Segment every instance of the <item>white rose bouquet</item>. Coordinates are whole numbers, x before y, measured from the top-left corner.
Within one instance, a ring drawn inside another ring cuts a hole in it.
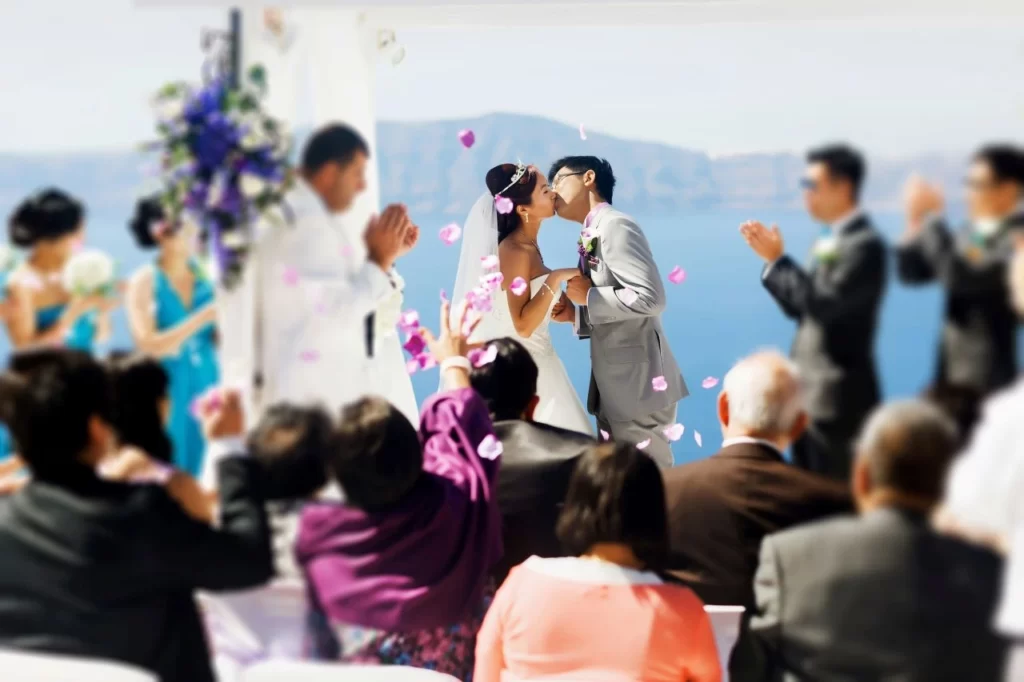
[[[378,307],[375,317],[375,337],[380,338],[386,338],[395,335],[404,300],[403,292],[405,284],[404,279],[395,271],[392,275],[396,286],[391,296]]]
[[[71,257],[65,266],[62,275],[63,284],[68,291],[76,295],[87,296],[97,295],[110,296],[115,293],[116,283],[116,266],[114,260],[106,253],[98,250],[91,249],[80,251]]]

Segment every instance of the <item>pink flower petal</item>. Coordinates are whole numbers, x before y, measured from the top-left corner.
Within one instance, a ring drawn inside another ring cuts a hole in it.
[[[716,386],[720,381],[716,378],[710,376],[705,378],[702,382],[702,387],[705,389],[710,389]]]
[[[471,148],[475,142],[475,135],[473,131],[468,129],[459,131],[458,138],[461,144],[467,149]]]
[[[328,311],[328,307],[326,302],[322,301],[319,301],[314,304],[314,311],[319,314],[324,314]]]
[[[448,296],[446,292],[443,288],[440,292],[440,301],[443,302],[450,302]]]
[[[447,245],[451,245],[457,241],[461,237],[462,231],[460,226],[454,223],[452,223],[441,228],[439,232],[440,239]]]
[[[654,391],[658,392],[662,392],[667,390],[668,386],[667,382],[664,376],[657,376],[652,379],[652,387]]]
[[[481,258],[481,267],[485,270],[494,270],[499,267],[499,259],[497,255],[489,255]]]
[[[626,288],[621,291],[620,295],[620,299],[625,305],[630,306],[634,304],[638,300],[639,296],[637,292],[629,288]]]
[[[685,428],[682,424],[676,423],[664,429],[663,432],[666,437],[673,442],[680,440],[684,432]]]
[[[491,311],[493,307],[492,293],[483,287],[478,287],[466,293],[466,299],[471,309],[479,313],[486,313]]]
[[[580,139],[585,141],[587,138],[586,132],[585,132],[583,124],[579,124],[579,131]]]
[[[437,366],[436,360],[430,352],[424,352],[417,355],[415,359],[421,370],[427,370]]]
[[[686,273],[681,267],[677,265],[671,271],[668,276],[668,280],[675,284],[679,284],[683,282],[686,278]]]
[[[349,245],[345,244],[340,249],[340,254],[344,257],[350,257],[354,252],[353,248]]]
[[[607,431],[603,430],[600,430],[600,433],[602,440],[610,440],[610,435]]]
[[[286,265],[283,270],[282,277],[283,282],[288,286],[294,286],[298,284],[299,280],[299,275],[296,269]]]
[[[300,359],[304,362],[310,363],[315,362],[320,359],[320,352],[314,349],[308,349],[300,352]]]
[[[426,343],[420,334],[414,333],[409,336],[403,346],[403,347],[411,356],[417,356],[422,353],[423,353],[426,347]]]
[[[478,368],[491,363],[496,359],[498,352],[498,347],[492,344],[485,349],[475,349],[468,354],[468,358],[473,366],[473,367]]]
[[[651,439],[649,438],[645,440],[636,444],[635,447],[639,450],[643,450],[647,448],[651,443]]]
[[[481,458],[489,460],[496,460],[503,452],[503,444],[494,435],[488,434],[478,446],[477,453]]]
[[[209,410],[216,408],[222,404],[222,396],[219,387],[212,387],[192,401],[190,407],[190,411],[193,416],[197,418]]]
[[[419,362],[415,359],[410,359],[406,364],[406,370],[409,375],[414,374],[419,368]]]
[[[501,272],[490,272],[481,277],[481,284],[490,292],[496,291],[505,278]]]
[[[420,327],[420,320],[418,312],[415,310],[411,309],[401,313],[398,322],[398,328],[404,333],[408,335],[414,334]]]
[[[702,439],[701,435],[698,431],[694,431],[693,433],[694,439],[698,447],[702,447]]]
[[[521,277],[516,277],[513,281],[509,288],[512,293],[517,296],[521,295],[526,292],[528,285],[525,279]]]
[[[502,196],[497,196],[495,199],[495,205],[498,213],[504,215],[512,212],[514,205],[512,201],[506,197]]]

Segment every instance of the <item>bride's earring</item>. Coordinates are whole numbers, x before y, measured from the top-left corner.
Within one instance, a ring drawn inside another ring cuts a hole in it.
[[[529,224],[530,220],[530,217],[528,212],[526,212],[524,213],[525,223],[528,224]]]

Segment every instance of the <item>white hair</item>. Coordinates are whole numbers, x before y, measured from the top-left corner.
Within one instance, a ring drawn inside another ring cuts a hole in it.
[[[728,372],[723,382],[723,392],[727,394],[730,426],[737,426],[764,435],[784,435],[789,433],[805,409],[803,391],[798,368],[791,360],[777,350],[772,349],[759,351],[740,360]]]

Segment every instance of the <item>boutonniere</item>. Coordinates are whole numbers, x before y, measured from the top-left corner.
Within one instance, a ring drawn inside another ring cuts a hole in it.
[[[816,240],[812,248],[812,254],[817,261],[824,263],[835,261],[838,257],[838,240],[833,236],[821,237]]]
[[[982,219],[974,222],[973,227],[973,235],[977,239],[974,241],[986,241],[997,235],[1000,231],[1003,223],[999,220],[991,219]]]
[[[585,258],[590,266],[598,265],[599,261],[593,254],[595,247],[595,243],[597,239],[596,233],[592,228],[586,227],[581,231],[578,243],[578,252],[581,258]]]

